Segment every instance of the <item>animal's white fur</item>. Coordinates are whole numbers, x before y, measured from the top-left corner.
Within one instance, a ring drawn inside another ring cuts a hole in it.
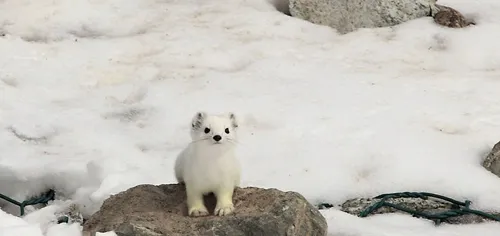
[[[213,192],[217,199],[214,215],[229,215],[234,209],[232,198],[235,187],[239,186],[241,173],[240,165],[235,155],[235,149],[237,138],[237,133],[238,123],[234,114],[230,113],[222,115],[208,115],[204,112],[199,112],[192,118],[191,129],[191,135],[192,141],[178,156],[175,163],[175,174],[176,178],[179,183],[184,183],[186,187],[188,211],[189,216],[204,216],[209,214],[203,202],[203,195]],[[222,138],[218,143],[213,137],[219,134]],[[205,133],[206,128],[210,129],[209,133]],[[228,128],[229,134],[225,133]]]

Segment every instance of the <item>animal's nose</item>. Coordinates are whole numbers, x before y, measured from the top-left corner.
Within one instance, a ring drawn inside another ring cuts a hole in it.
[[[213,139],[218,142],[219,141],[223,138],[219,135],[215,135],[214,137],[213,135]]]

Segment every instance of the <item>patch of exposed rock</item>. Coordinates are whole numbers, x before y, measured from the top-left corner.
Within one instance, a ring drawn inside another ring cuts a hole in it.
[[[434,22],[438,24],[446,27],[455,28],[463,28],[471,25],[475,25],[476,24],[472,21],[468,19],[462,14],[458,11],[450,7],[445,6],[441,5],[435,5],[437,6],[439,10],[433,17],[434,18]]]
[[[233,200],[235,207],[233,214],[225,216],[214,216],[213,211],[215,207],[215,198],[212,194],[205,197],[205,203],[211,215],[204,217],[191,217],[187,216],[186,198],[184,185],[176,184],[167,184],[165,185],[140,185],[112,196],[105,201],[99,210],[86,221],[83,228],[84,236],[93,235],[97,232],[115,231],[119,236],[159,236],[163,235],[174,236],[178,235],[203,236],[207,235],[230,236],[256,235],[293,236],[309,235],[314,236],[327,236],[327,224],[320,212],[301,195],[295,192],[283,192],[276,189],[263,189],[251,187],[235,189]]]
[[[345,34],[361,28],[374,28],[394,26],[408,21],[424,17],[433,17],[435,23],[446,27],[455,28],[461,28],[476,24],[468,19],[458,11],[450,7],[436,4],[436,0],[373,0],[369,1],[363,0],[289,0],[289,9],[291,16],[311,22],[316,24],[329,26],[335,29],[341,34]]]
[[[342,34],[348,33],[360,28],[372,28],[393,26],[418,18],[431,16],[433,12],[439,12],[435,4],[436,0],[374,0],[370,1],[362,0],[289,0],[290,12],[292,16],[301,19],[317,24],[329,26],[336,29]]]
[[[500,142],[496,143],[498,144],[495,144],[491,151],[484,160],[482,164],[483,166],[484,167],[491,172],[499,177],[500,177]]]

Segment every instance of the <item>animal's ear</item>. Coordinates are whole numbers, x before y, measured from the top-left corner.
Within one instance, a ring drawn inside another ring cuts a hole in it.
[[[204,120],[206,117],[206,113],[204,112],[197,112],[193,118],[192,119],[191,126],[192,124],[192,129],[196,130],[200,128],[201,128],[202,125]]]
[[[239,123],[234,113],[230,112],[228,115],[231,122],[232,128],[235,129],[239,127]]]

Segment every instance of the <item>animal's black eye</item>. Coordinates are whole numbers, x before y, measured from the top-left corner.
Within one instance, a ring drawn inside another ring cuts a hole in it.
[[[229,134],[230,132],[228,128],[226,128],[225,131],[226,134]]]
[[[210,129],[209,128],[205,128],[204,131],[207,135],[210,131]]]

